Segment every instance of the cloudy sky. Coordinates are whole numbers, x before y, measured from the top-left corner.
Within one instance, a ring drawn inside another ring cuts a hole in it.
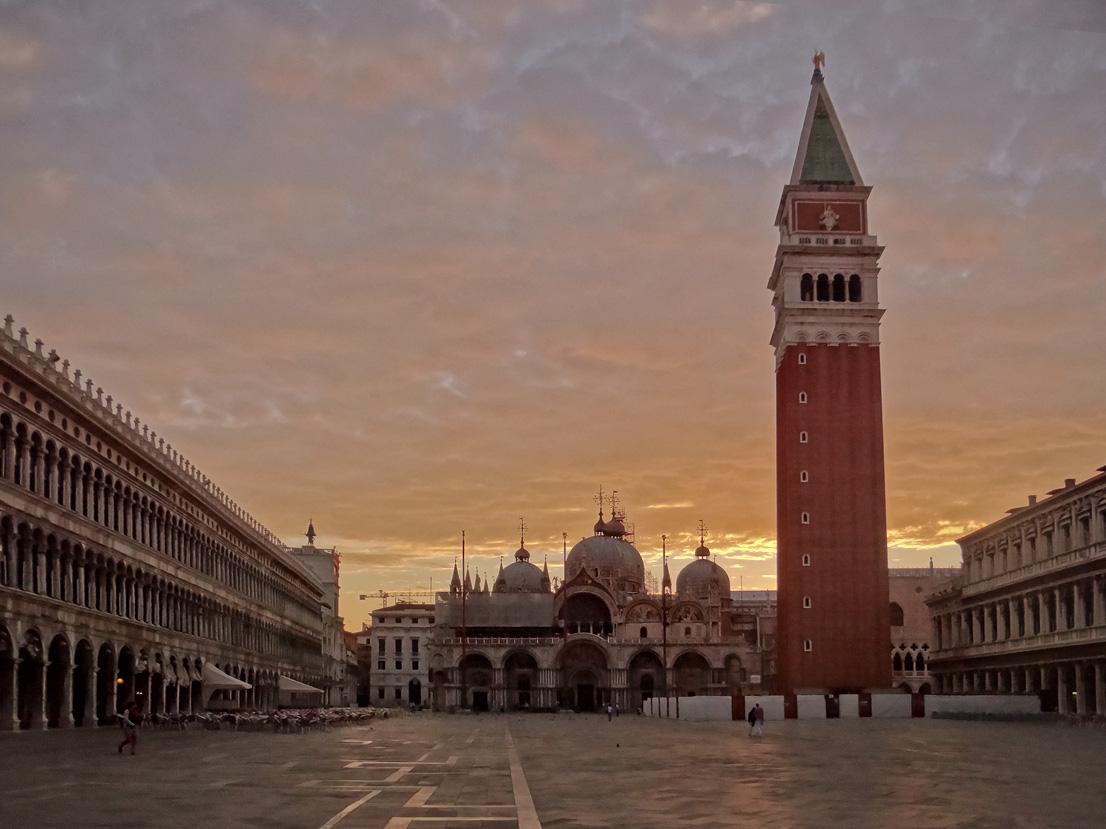
[[[295,545],[313,516],[320,543],[342,550],[343,611],[354,628],[370,607],[357,593],[445,585],[465,529],[471,558],[490,574],[516,547],[519,516],[529,525],[527,547],[558,576],[561,550],[591,530],[597,488],[617,489],[648,566],[656,570],[663,532],[680,565],[689,558],[698,519],[736,587],[774,587],[774,383],[768,279],[777,240],[772,219],[795,156],[815,50],[825,50],[827,85],[871,195],[871,223],[882,244],[883,366],[891,565],[957,564],[956,537],[1072,476],[1084,480],[1106,461],[1102,322],[1106,315],[1106,5],[1088,0],[828,0],[824,2],[245,2],[18,2],[0,1],[0,306],[154,428],[269,528]]]

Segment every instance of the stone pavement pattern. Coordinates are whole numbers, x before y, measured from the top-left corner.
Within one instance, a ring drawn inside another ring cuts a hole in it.
[[[376,722],[375,726],[304,734],[142,731],[137,757],[116,755],[119,733],[113,729],[0,734],[0,826],[4,829],[94,829],[387,829],[621,827],[974,827],[1099,827],[1106,823],[1106,787],[1098,770],[1106,750],[1106,731],[1057,725],[889,720],[794,721],[769,723],[763,740],[751,740],[742,723],[692,723],[624,716],[608,723],[602,715],[447,716],[427,714]]]

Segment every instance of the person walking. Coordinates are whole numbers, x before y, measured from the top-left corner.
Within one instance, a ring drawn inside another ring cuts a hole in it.
[[[764,711],[758,703],[754,707],[753,711],[755,718],[753,730],[753,735],[758,737],[763,735]]]
[[[756,726],[756,712],[758,705],[756,705],[750,709],[747,718],[749,725],[749,736],[752,737]]]
[[[127,703],[121,716],[121,725],[125,737],[118,747],[118,752],[122,755],[124,747],[129,744],[131,748],[131,755],[135,754],[137,743],[137,732],[143,716],[135,701],[131,700]]]
[[[607,707],[608,721],[610,722],[612,718],[613,709],[611,704],[609,703]]]

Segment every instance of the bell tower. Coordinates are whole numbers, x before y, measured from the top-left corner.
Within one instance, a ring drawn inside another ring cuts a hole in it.
[[[768,286],[773,293],[775,323],[771,339],[776,362],[778,673],[782,693],[856,692],[891,687],[889,600],[879,339],[878,261],[883,249],[869,230],[867,203],[871,188],[864,185],[824,84],[820,53],[815,59],[812,88],[790,182],[784,188],[775,222],[781,236]]]

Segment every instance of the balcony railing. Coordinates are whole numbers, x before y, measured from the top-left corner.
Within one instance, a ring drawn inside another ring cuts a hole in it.
[[[1085,627],[993,642],[989,642],[946,649],[931,653],[930,660],[941,660],[966,657],[978,657],[1039,650],[1061,646],[1095,643],[1106,643],[1106,625]]]
[[[965,597],[987,592],[1005,586],[1021,582],[1042,575],[1051,574],[1070,567],[1087,562],[1106,559],[1106,543],[1096,543],[1003,573],[991,576],[979,581],[968,583],[962,588],[961,595]]]

